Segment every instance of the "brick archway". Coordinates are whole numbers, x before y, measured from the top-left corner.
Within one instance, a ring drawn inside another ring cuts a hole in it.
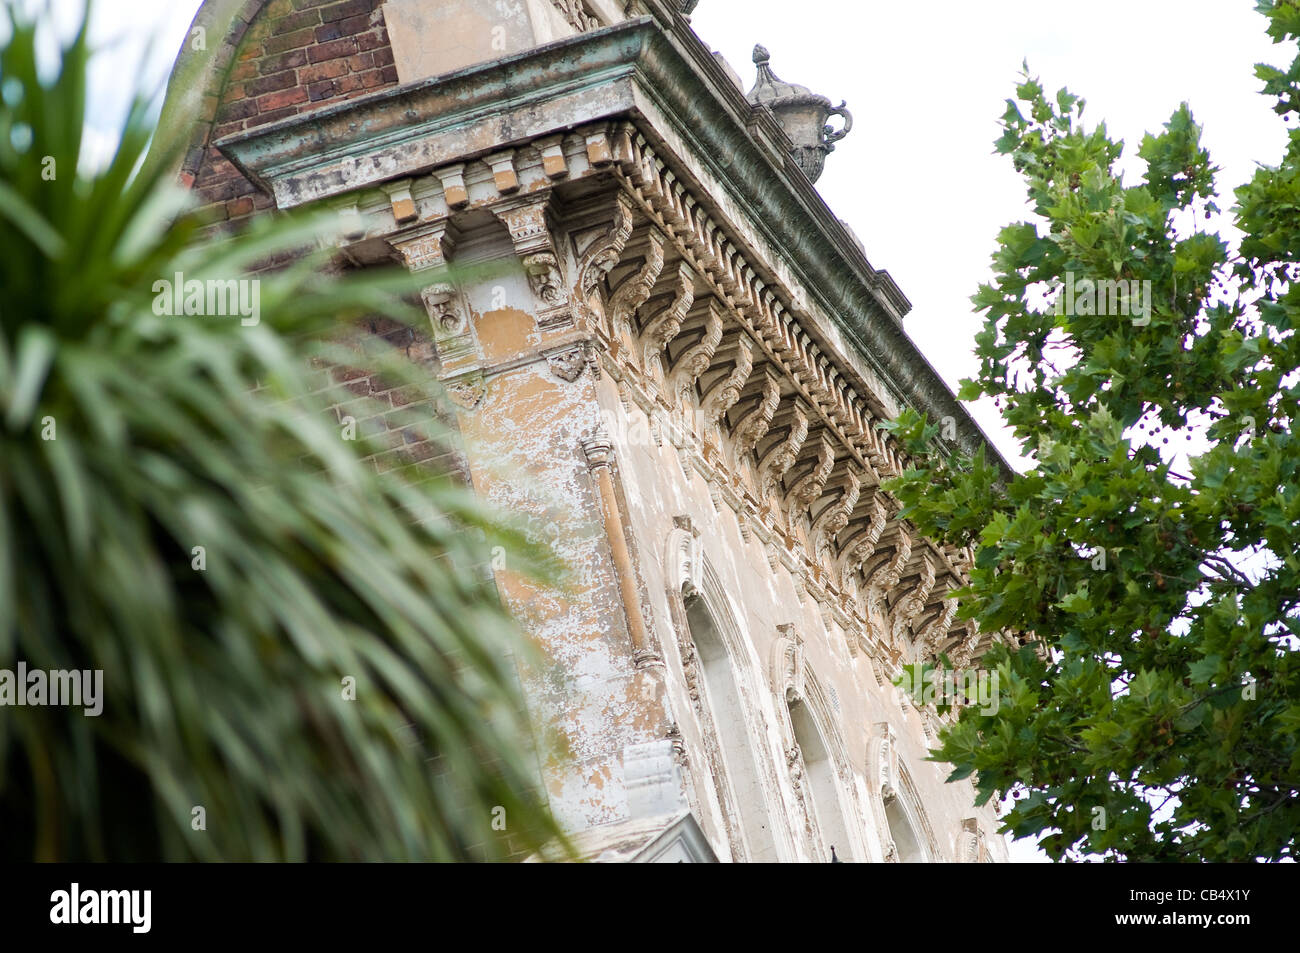
[[[159,127],[161,136],[184,135],[184,148],[175,172],[182,185],[196,189],[215,221],[236,220],[272,203],[212,146],[225,136],[397,84],[398,80],[379,0],[205,0],[192,22],[172,70]]]

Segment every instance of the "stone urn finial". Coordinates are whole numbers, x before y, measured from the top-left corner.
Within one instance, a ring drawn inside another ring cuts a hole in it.
[[[753,56],[757,69],[756,83],[747,96],[751,103],[770,107],[794,145],[794,158],[812,183],[822,175],[826,157],[852,129],[853,119],[844,102],[836,108],[827,97],[815,94],[805,86],[785,82],[777,77],[771,69],[769,52],[763,45],[755,45]],[[838,131],[827,123],[831,116],[840,116],[845,123]]]

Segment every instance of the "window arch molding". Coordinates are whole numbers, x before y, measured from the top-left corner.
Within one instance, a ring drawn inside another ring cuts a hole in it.
[[[943,856],[908,769],[898,759],[897,737],[888,722],[881,722],[874,726],[868,750],[869,794],[873,813],[876,819],[885,862],[936,862]]]
[[[865,861],[868,857],[862,807],[849,753],[833,707],[822,682],[807,659],[802,640],[794,626],[781,625],[772,647],[768,675],[775,698],[787,766],[806,821],[816,859],[829,859],[831,845],[837,842],[837,856],[843,860]]]
[[[687,692],[700,726],[706,760],[735,861],[794,860],[797,854],[776,772],[776,752],[769,740],[764,698],[766,693],[759,657],[739,620],[741,616],[714,567],[703,553],[698,531],[687,517],[678,517],[667,541],[666,565],[670,605]]]

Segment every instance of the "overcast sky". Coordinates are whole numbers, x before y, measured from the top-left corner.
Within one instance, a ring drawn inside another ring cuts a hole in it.
[[[1275,163],[1281,154],[1286,130],[1258,89],[1251,65],[1259,61],[1289,64],[1291,52],[1272,46],[1251,0],[838,0],[702,0],[692,20],[704,41],[724,54],[750,86],[754,75],[751,53],[755,42],[768,46],[777,76],[849,104],[856,128],[831,157],[818,187],[833,210],[859,234],[874,267],[888,269],[915,306],[905,328],[952,387],[973,371],[972,342],[980,323],[967,300],[988,273],[997,230],[1026,216],[1024,188],[1007,159],[991,152],[1006,98],[1012,95],[1024,59],[1051,91],[1065,84],[1089,101],[1085,120],[1102,121],[1129,145],[1124,166],[1133,180],[1142,167],[1133,155],[1144,131],[1157,129],[1183,100],[1190,103],[1227,189],[1248,179],[1256,162]],[[99,0],[95,37],[111,46],[95,73],[99,106],[95,113],[98,139],[111,143],[113,120],[127,80],[137,76],[161,83],[198,5],[198,0]],[[976,408],[977,419],[1010,458],[1016,455],[990,408]],[[151,36],[157,45],[140,69],[142,51]],[[1013,847],[1017,858],[1033,853]]]

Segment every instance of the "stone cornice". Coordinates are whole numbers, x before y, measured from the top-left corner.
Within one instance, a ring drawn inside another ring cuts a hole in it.
[[[766,110],[752,108],[677,12],[669,10],[544,46],[524,53],[328,107],[223,139],[217,146],[251,179],[272,193],[282,208],[294,207],[488,153],[575,126],[618,117],[633,117],[652,139],[685,142],[702,171],[724,187],[725,199],[780,256],[834,326],[807,329],[843,361],[861,393],[882,396],[872,379],[889,389],[889,401],[914,407],[934,420],[953,418],[959,448],[971,452],[985,443],[992,458],[1002,459],[900,325],[908,304],[887,273],[876,269],[783,149],[784,133]]]

